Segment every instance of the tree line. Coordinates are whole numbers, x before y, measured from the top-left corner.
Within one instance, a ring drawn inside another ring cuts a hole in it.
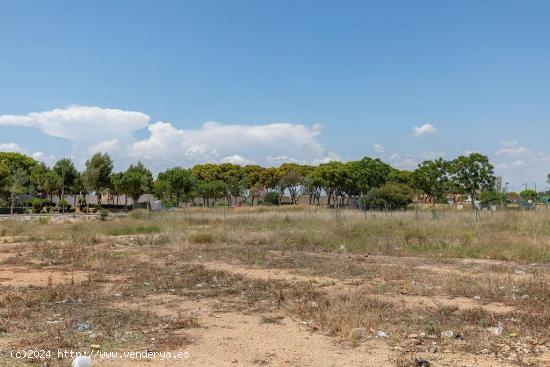
[[[436,159],[423,161],[415,170],[399,170],[378,159],[366,157],[356,161],[341,162],[333,161],[313,166],[287,162],[277,167],[264,167],[252,164],[243,166],[230,163],[208,163],[195,165],[191,168],[175,167],[160,173],[154,178],[152,172],[141,163],[132,164],[124,172],[113,172],[113,159],[106,153],[97,153],[87,160],[83,171],[79,172],[69,158],[60,159],[51,167],[19,153],[1,152],[0,157],[0,194],[13,210],[19,196],[25,192],[51,201],[54,195],[58,195],[63,205],[78,205],[77,200],[83,200],[86,194],[95,193],[101,206],[103,196],[132,198],[134,203],[145,193],[152,193],[167,206],[193,205],[214,206],[222,200],[229,205],[237,205],[244,197],[250,205],[257,204],[260,198],[267,203],[280,204],[283,195],[289,196],[290,204],[296,204],[301,195],[309,196],[309,204],[320,204],[321,196],[326,196],[328,206],[406,205],[412,201],[413,196],[424,197],[428,203],[445,202],[450,194],[463,194],[475,200],[482,196],[498,195],[493,167],[487,156],[477,153],[462,155],[453,160]],[[65,203],[66,194],[73,194],[74,203]]]

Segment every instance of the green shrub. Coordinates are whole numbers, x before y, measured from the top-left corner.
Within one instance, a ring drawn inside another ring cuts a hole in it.
[[[371,206],[379,206],[390,205],[393,207],[402,207],[412,203],[413,191],[410,187],[404,184],[394,183],[387,183],[379,188],[372,189],[365,195],[360,198],[361,205],[362,207]]]
[[[48,216],[40,216],[39,219],[39,223],[43,225],[45,225],[49,223],[50,219],[50,217]]]
[[[57,205],[59,208],[63,208],[68,209],[70,206],[66,200],[65,199],[61,199],[57,204]]]
[[[108,210],[101,208],[98,213],[98,218],[103,221],[106,220],[109,215],[109,214]]]
[[[279,205],[279,193],[275,192],[271,191],[273,192],[268,192],[264,197],[264,203],[266,204],[275,205]]]
[[[42,208],[44,205],[44,200],[39,198],[36,198],[32,200],[32,206],[35,211],[39,212]]]

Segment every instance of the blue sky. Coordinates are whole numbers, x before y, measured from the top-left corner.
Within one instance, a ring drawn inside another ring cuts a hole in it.
[[[506,181],[519,188],[523,184],[546,186],[545,177],[550,171],[550,24],[550,3],[543,1],[264,1],[5,1],[0,2],[0,149],[21,151],[49,162],[68,155],[80,163],[94,150],[110,151],[120,169],[139,159],[159,170],[171,165],[189,165],[206,160],[277,164],[285,160],[315,163],[333,159],[351,160],[367,155],[380,157],[397,166],[411,169],[418,161],[440,155],[450,159],[465,152],[479,151],[489,155]],[[413,128],[424,126],[419,137]]]

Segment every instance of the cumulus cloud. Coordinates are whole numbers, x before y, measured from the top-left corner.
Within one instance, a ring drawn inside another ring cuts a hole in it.
[[[530,152],[526,147],[520,146],[518,142],[516,141],[501,141],[502,148],[497,151],[497,156],[521,156],[530,154]]]
[[[168,122],[158,122],[148,126],[150,136],[133,144],[130,150],[131,157],[141,157],[146,160],[170,162],[174,163],[183,161],[192,164],[207,161],[214,161],[229,160],[245,162],[257,162],[263,164],[275,163],[281,161],[298,161],[311,162],[315,160],[327,158],[328,154],[317,138],[321,132],[319,125],[307,126],[299,124],[277,123],[258,125],[224,124],[216,122],[208,122],[198,129],[178,129]]]
[[[386,151],[385,147],[381,144],[374,144],[373,147],[373,151],[377,153],[384,153]]]
[[[17,144],[12,142],[10,143],[0,143],[0,151],[3,152],[22,152],[22,150],[20,146]]]
[[[68,139],[72,141],[98,143],[109,138],[127,139],[133,137],[135,131],[147,127],[150,117],[143,113],[116,109],[74,105],[66,108],[60,108],[42,112],[33,112],[26,115],[0,115],[0,126],[15,126],[35,128],[50,136]]]
[[[388,157],[389,163],[393,166],[400,169],[407,170],[414,170],[417,166],[419,162],[419,160],[413,157],[409,156],[401,156],[400,154],[394,153]]]
[[[239,155],[235,154],[235,155],[225,157],[220,160],[221,163],[230,163],[240,165],[244,165],[253,164],[254,162],[243,157]]]
[[[413,130],[413,135],[416,137],[420,137],[428,134],[432,134],[436,132],[436,130],[434,126],[430,124],[424,124],[419,127],[414,127]]]
[[[545,167],[550,166],[550,155],[540,152],[533,151],[523,146],[517,141],[509,140],[501,141],[501,148],[496,151],[495,165],[496,173],[503,176],[508,180],[517,184],[528,182],[540,182],[544,177],[546,173]]]
[[[0,115],[0,126],[17,126],[37,129],[50,136],[67,139],[73,143],[72,155],[81,165],[90,154],[100,151],[110,153],[114,158],[117,168],[122,169],[130,163],[139,160],[143,161],[157,171],[173,165],[189,165],[205,162],[230,162],[245,164],[253,162],[270,165],[276,164],[280,161],[319,162],[336,158],[334,154],[326,151],[318,139],[322,131],[319,125],[294,124],[283,122],[249,125],[236,123],[230,124],[215,122],[207,122],[199,128],[189,129],[181,129],[168,122],[151,122],[149,116],[141,112],[129,111],[91,106],[80,106],[76,105],[42,112],[34,112],[24,115]],[[147,127],[149,135],[142,139],[136,138],[136,132]]]

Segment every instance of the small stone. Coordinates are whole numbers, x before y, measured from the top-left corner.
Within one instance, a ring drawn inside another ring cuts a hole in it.
[[[366,334],[366,329],[361,327],[359,328],[355,328],[350,331],[350,338],[353,342],[354,341],[360,340],[364,338]]]
[[[414,334],[410,334],[409,333],[408,338],[413,339],[417,339],[419,337],[418,334],[416,334],[412,333]]]
[[[444,338],[453,338],[455,334],[454,333],[453,331],[449,330],[441,332],[441,337]]]
[[[78,323],[73,326],[74,330],[78,332],[86,332],[91,330],[91,325],[88,323]]]
[[[431,364],[428,360],[421,358],[416,358],[415,361],[417,367],[430,367],[431,365]]]
[[[503,335],[502,334],[504,327],[502,323],[500,322],[498,322],[496,326],[490,327],[488,329],[490,332],[497,336]]]
[[[377,331],[376,336],[378,338],[387,338],[388,336],[387,332],[382,330],[378,330],[380,331]]]
[[[437,353],[438,349],[437,346],[433,345],[429,348],[428,347],[428,352],[433,353]]]

